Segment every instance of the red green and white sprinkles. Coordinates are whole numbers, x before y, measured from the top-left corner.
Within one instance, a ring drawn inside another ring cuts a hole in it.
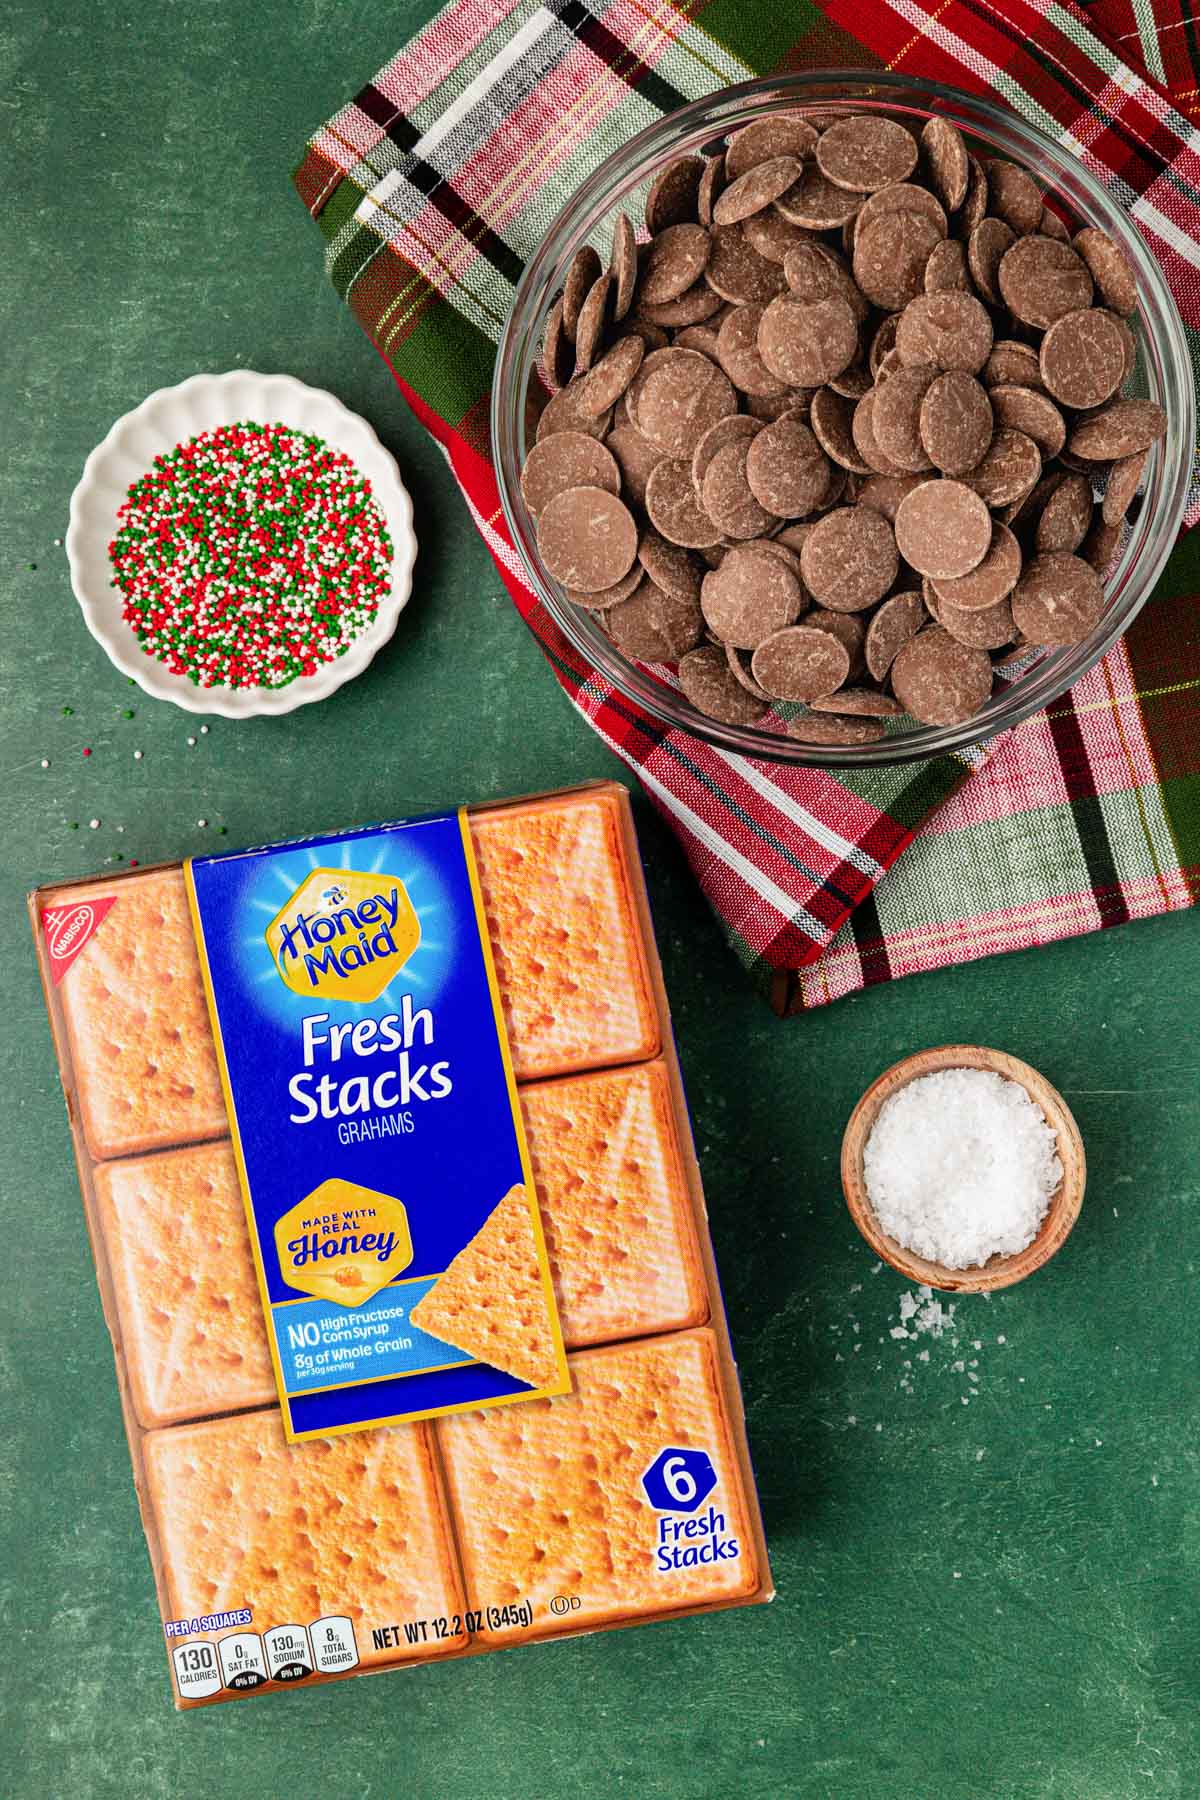
[[[320,438],[281,424],[242,422],[203,432],[155,459],[154,467],[132,484],[118,512],[118,532],[108,548],[116,586],[124,596],[123,615],[148,654],[197,686],[274,689],[311,674],[343,654],[372,622],[389,588],[392,546],[381,510],[353,462]]]

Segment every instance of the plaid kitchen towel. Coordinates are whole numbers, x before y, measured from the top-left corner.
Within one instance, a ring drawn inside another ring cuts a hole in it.
[[[743,960],[783,1012],[817,1004],[874,981],[1192,903],[1200,865],[1200,647],[1192,621],[1191,546],[1178,548],[1159,595],[1121,646],[1048,714],[978,752],[894,769],[830,775],[726,755],[654,724],[586,667],[525,585],[501,516],[488,442],[488,398],[494,352],[522,267],[564,201],[598,162],[664,111],[753,74],[804,67],[893,67],[1000,97],[1075,150],[1131,214],[1165,269],[1200,365],[1200,165],[1189,122],[1164,93],[1150,12],[1185,0],[1102,0],[1088,11],[1065,0],[828,0],[779,8],[742,0],[454,0],[311,140],[294,181],[326,238],[328,274],[389,365],[408,403],[443,448],[509,591],[578,709],[632,768],[680,838],[695,873]],[[1127,43],[1125,60],[1093,26],[1100,13]],[[1200,515],[1200,490],[1193,488],[1187,522]]]

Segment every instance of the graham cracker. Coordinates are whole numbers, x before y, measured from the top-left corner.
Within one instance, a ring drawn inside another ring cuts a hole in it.
[[[564,1340],[569,1348],[704,1323],[708,1309],[707,1290],[675,1128],[665,1066],[658,1061],[524,1087],[521,1102]],[[234,1158],[228,1139],[98,1166],[95,1176],[99,1221],[107,1246],[132,1397],[140,1423],[149,1428],[270,1403],[275,1391]],[[524,1268],[536,1261],[524,1203],[514,1213]],[[421,1310],[415,1322],[456,1344],[452,1329],[434,1331]]]
[[[504,1195],[480,1228],[411,1311],[411,1322],[431,1335],[537,1388],[556,1386],[560,1373],[553,1330],[526,1189],[518,1183]]]
[[[708,1318],[707,1285],[698,1247],[692,1204],[674,1123],[672,1099],[665,1064],[659,1061],[523,1087],[521,1101],[564,1339],[569,1348],[701,1324]]]
[[[471,1609],[532,1603],[533,1627],[518,1623],[480,1630],[480,1642],[496,1644],[746,1596],[760,1588],[760,1573],[719,1382],[713,1332],[703,1329],[583,1352],[569,1358],[575,1391],[567,1396],[445,1418],[436,1427]],[[655,1567],[660,1517],[642,1488],[641,1477],[664,1449],[691,1447],[708,1451],[718,1480],[697,1513],[702,1519],[713,1506],[741,1551],[737,1558],[660,1572]]]
[[[79,1111],[89,1151],[97,1160],[224,1134],[228,1128],[208,1015],[181,869],[170,869],[69,891],[78,901],[113,896],[116,900],[58,987],[68,1032]]]
[[[375,1647],[371,1632],[415,1620],[461,1616],[463,1597],[427,1427],[413,1423],[288,1446],[277,1408],[152,1432],[143,1441],[144,1463],[160,1554],[167,1618],[190,1618],[246,1607],[253,1611],[250,1629],[260,1634],[274,1626],[340,1616],[353,1621],[361,1667],[435,1655],[466,1645],[466,1634],[409,1644],[402,1629],[388,1631],[388,1642]]]
[[[127,1373],[138,1421],[148,1428],[271,1402],[276,1396],[236,1166],[228,1140],[98,1166],[95,1177],[99,1217],[109,1259]]]
[[[470,827],[516,1076],[523,1080],[653,1056],[659,1048],[659,1028],[634,902],[617,801],[612,794],[587,792],[471,815]]]

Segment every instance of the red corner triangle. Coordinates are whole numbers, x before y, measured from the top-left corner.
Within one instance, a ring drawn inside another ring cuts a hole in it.
[[[116,894],[83,901],[68,902],[45,908],[42,913],[42,924],[47,948],[52,984],[57,986],[85,947],[116,900]]]

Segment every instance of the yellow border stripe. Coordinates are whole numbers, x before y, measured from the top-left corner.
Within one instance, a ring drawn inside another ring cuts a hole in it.
[[[548,1385],[515,1398],[538,1398],[570,1393],[571,1382],[533,1176],[531,1162],[510,1051],[482,894],[469,826],[468,809],[464,805],[457,810],[464,856],[474,904],[478,937],[486,971],[498,1044],[502,1060],[530,1220],[537,1251],[547,1315],[550,1322],[559,1377],[557,1384]]]
[[[189,908],[203,980],[206,1003],[210,1019],[227,1118],[232,1138],[267,1339],[282,1413],[285,1436],[290,1442],[293,1438],[290,1404],[279,1360],[259,1239],[241,1141],[235,1102],[227,1066],[220,1020],[213,988],[202,921],[196,897],[191,856],[184,861],[184,874]]]

